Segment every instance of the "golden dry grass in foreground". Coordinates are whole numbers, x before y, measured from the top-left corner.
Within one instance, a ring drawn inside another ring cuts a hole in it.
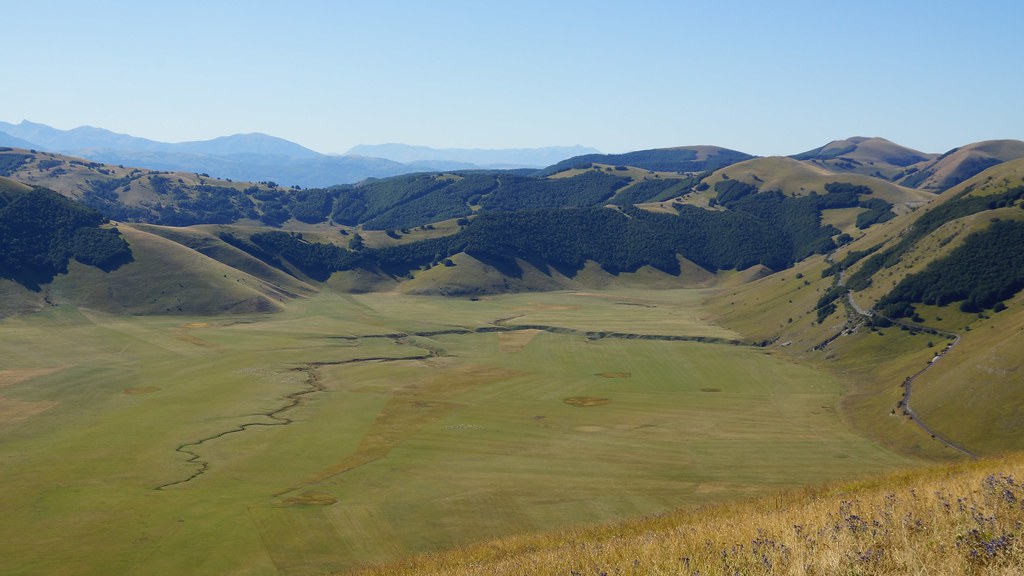
[[[1024,456],[953,465],[824,489],[790,493],[757,501],[681,512],[624,524],[545,535],[511,538],[371,569],[361,574],[570,575],[757,575],[780,574],[807,575],[904,575],[1020,574],[1024,563]]]

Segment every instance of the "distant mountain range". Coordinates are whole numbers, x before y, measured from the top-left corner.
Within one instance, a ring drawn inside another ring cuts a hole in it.
[[[347,155],[376,157],[409,164],[426,164],[459,162],[485,168],[505,169],[512,168],[542,168],[571,157],[598,153],[597,149],[581,146],[502,149],[471,149],[449,148],[437,149],[424,146],[412,146],[404,144],[390,143],[375,145],[358,145],[349,150]]]
[[[141,167],[156,170],[181,171],[210,174],[218,177],[246,181],[272,181],[285,186],[320,187],[358,182],[368,178],[379,178],[423,171],[510,168],[541,168],[575,155],[596,152],[591,147],[553,147],[530,149],[488,150],[441,149],[393,144],[354,147],[347,155],[325,155],[287,140],[259,133],[233,135],[202,141],[167,143],[116,133],[105,129],[85,126],[69,130],[62,130],[25,120],[18,124],[0,122],[0,146],[34,149],[71,155],[109,164]]]

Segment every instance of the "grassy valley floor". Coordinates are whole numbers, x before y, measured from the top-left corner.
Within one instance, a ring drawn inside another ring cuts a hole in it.
[[[326,294],[294,302],[281,314],[207,317],[117,317],[60,307],[0,322],[0,532],[0,572],[14,574],[315,574],[338,571],[499,537],[601,523],[889,471],[915,464],[850,432],[835,414],[842,390],[830,375],[736,343],[741,336],[705,321],[698,290],[521,294],[468,300],[377,294],[346,296]]]

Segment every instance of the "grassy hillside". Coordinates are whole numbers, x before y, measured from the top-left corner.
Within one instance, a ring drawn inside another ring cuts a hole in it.
[[[31,187],[6,177],[0,177],[0,197],[7,201],[8,201],[15,195],[30,191]]]
[[[770,157],[750,160],[719,170],[703,181],[710,186],[712,191],[717,183],[727,178],[744,182],[763,190],[777,190],[789,196],[806,195],[814,191],[820,194],[825,192],[824,185],[831,182],[841,182],[871,188],[873,196],[898,206],[916,206],[931,199],[931,194],[899,186],[885,180],[871,176],[834,170],[829,166],[820,166],[784,157]]]
[[[719,293],[711,303],[719,321],[755,339],[767,340],[779,354],[796,357],[834,372],[851,391],[844,402],[844,412],[851,423],[870,436],[889,445],[921,454],[956,456],[903,417],[896,404],[902,399],[902,380],[921,370],[948,341],[946,337],[894,326],[872,328],[861,323],[863,318],[849,307],[844,296],[835,300],[835,310],[820,320],[816,309],[822,297],[838,280],[837,274],[823,276],[824,270],[836,267],[819,257],[808,260],[787,271]],[[921,324],[961,335],[957,346],[914,384],[913,409],[933,430],[958,441],[976,453],[991,454],[1024,448],[1017,433],[1021,402],[1014,378],[1024,360],[1016,345],[1024,312],[1021,293],[1003,303],[1007,308],[1000,312],[964,313],[956,300],[944,306],[915,305]],[[994,221],[1024,221],[1020,199],[1005,205],[1003,199],[1024,183],[1024,160],[998,165],[948,191],[923,208],[867,230],[862,237],[835,252],[834,262],[848,261],[852,255],[863,254],[842,276],[854,289],[853,298],[861,308],[871,308],[904,279],[920,273],[954,253],[973,234],[989,229]],[[867,287],[853,285],[864,276],[871,282]],[[888,266],[869,266],[875,258],[888,262]]]
[[[860,574],[892,575],[917,573],[937,575],[989,574],[1008,575],[1017,573],[1024,560],[1024,549],[1020,544],[1020,526],[1024,516],[1019,505],[1024,489],[1017,479],[1024,473],[1024,460],[1019,455],[1003,459],[936,468],[869,481],[805,490],[742,503],[686,510],[634,522],[541,535],[504,539],[437,555],[417,558],[359,572],[364,575],[502,574],[513,575],[608,574]]]
[[[134,261],[110,272],[73,264],[68,274],[57,277],[45,290],[50,301],[59,304],[64,303],[117,314],[230,314],[277,311],[281,309],[281,302],[295,296],[294,286],[281,287],[272,283],[266,278],[258,277],[218,261],[170,240],[127,226],[122,226],[121,230],[135,256]]]
[[[715,146],[685,146],[681,147],[637,151],[621,154],[594,154],[578,156],[561,161],[541,171],[541,175],[548,175],[590,164],[599,164],[617,166],[630,166],[650,171],[681,172],[699,172],[712,171],[734,163],[752,158],[749,154]]]
[[[908,167],[905,177],[899,178],[900,183],[907,186],[930,190],[944,190],[967,180],[993,166],[1024,157],[1024,142],[1016,140],[994,140],[975,143],[951,150],[935,159]]]
[[[905,175],[906,167],[932,160],[939,155],[929,154],[901,146],[883,138],[854,137],[846,139],[833,141],[826,145],[791,157],[832,171],[847,172],[873,176],[889,180]]]
[[[264,184],[239,183],[194,173],[155,171],[101,163],[58,154],[11,149],[0,150],[0,174],[27,185],[46,187],[98,210],[112,219],[185,225],[206,222],[232,222],[242,218],[258,219],[274,206],[263,204],[274,199],[279,205],[284,190]]]

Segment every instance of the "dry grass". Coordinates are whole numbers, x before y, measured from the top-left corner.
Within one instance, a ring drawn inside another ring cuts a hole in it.
[[[570,397],[564,399],[563,402],[569,405],[577,407],[589,407],[607,405],[611,400],[607,398],[591,397]]]
[[[1016,457],[940,467],[864,483],[790,493],[747,503],[708,507],[613,526],[507,539],[366,570],[360,574],[432,574],[583,575],[740,574],[749,575],[918,574],[941,575],[984,574],[1018,574],[1024,563],[1024,480],[1024,457]]]
[[[503,332],[498,335],[498,343],[500,352],[513,353],[518,352],[522,350],[533,341],[533,339],[542,331],[533,329],[529,329],[510,332]]]
[[[0,425],[6,425],[16,423],[25,420],[50,409],[58,404],[52,401],[25,401],[15,398],[9,398],[0,396]]]
[[[12,370],[14,369],[0,370],[0,388],[11,386],[31,379],[48,375],[63,369],[60,367],[53,367],[51,368],[28,369]]]

